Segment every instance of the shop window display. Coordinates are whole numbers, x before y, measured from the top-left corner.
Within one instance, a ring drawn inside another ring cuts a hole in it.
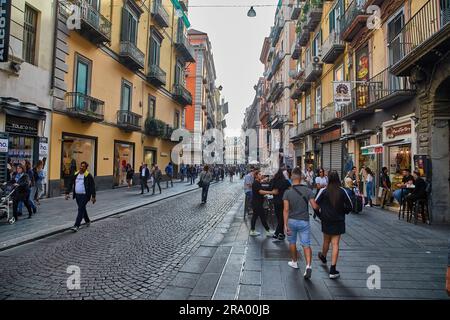
[[[63,180],[64,186],[65,189],[69,182],[71,177],[80,167],[82,161],[86,161],[89,165],[89,171],[94,175],[95,161],[95,140],[91,139],[67,136],[63,136],[63,148],[62,171],[61,175]]]
[[[26,137],[22,136],[10,135],[9,138],[9,145],[8,156],[12,161],[13,165],[25,164],[25,161],[29,161],[33,166],[34,147],[35,139],[32,137]]]
[[[123,186],[127,185],[126,178],[126,168],[127,164],[131,164],[132,167],[134,167],[134,145],[125,143],[119,143],[115,142],[115,152],[114,175],[114,180],[116,186]]]
[[[397,184],[402,182],[402,170],[407,169],[411,170],[411,145],[402,145],[400,146],[393,146],[389,148],[389,172],[392,183],[394,189]]]

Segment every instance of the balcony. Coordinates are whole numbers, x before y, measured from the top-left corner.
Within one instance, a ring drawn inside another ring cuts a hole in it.
[[[282,31],[283,27],[281,24],[280,26],[278,21],[277,23],[278,24],[272,27],[271,36],[272,41],[271,43],[274,48],[278,42],[280,36]]]
[[[322,125],[324,126],[328,126],[334,124],[340,124],[340,119],[342,116],[342,112],[338,110],[333,102],[324,107],[321,112],[321,117]]]
[[[308,82],[314,82],[318,80],[321,77],[323,69],[323,64],[321,63],[313,63],[313,62],[307,64],[305,70],[305,81]]]
[[[429,64],[434,64],[439,58],[450,50],[450,4],[448,1],[434,0],[430,0],[406,23],[400,32],[389,44],[390,49],[396,52],[391,70],[392,73],[398,76],[409,76],[414,65],[420,65],[425,66]]]
[[[299,86],[299,82],[295,82],[293,88],[292,94],[291,94],[290,98],[294,100],[299,100],[301,97],[303,92],[300,88]]]
[[[67,113],[71,117],[80,119],[84,122],[100,122],[104,120],[104,102],[92,97],[81,93],[73,92],[68,92],[65,96],[65,102],[64,109],[60,111]]]
[[[301,52],[301,47],[299,43],[299,38],[297,37],[295,42],[293,46],[293,50],[291,56],[292,59],[297,60],[300,58]]]
[[[192,96],[190,92],[182,85],[178,84],[174,84],[173,91],[172,95],[174,100],[175,100],[184,106],[191,105],[192,105]]]
[[[340,35],[334,31],[329,35],[329,37],[323,42],[322,49],[322,61],[325,63],[329,64],[333,64],[337,59],[343,53],[345,49],[345,43],[340,39]]]
[[[384,70],[370,79],[367,84],[368,96],[369,96],[368,107],[371,107],[379,109],[386,109],[398,105],[398,104],[411,99],[415,96],[416,92],[415,87],[411,85],[408,77],[398,77],[392,74],[388,68]]]
[[[313,31],[316,29],[320,22],[322,17],[323,9],[323,0],[310,0],[309,3],[309,10],[307,14],[307,25],[309,29],[309,30]]]
[[[276,55],[272,65],[271,72],[271,76],[275,75],[278,70],[285,55],[283,51],[279,51],[277,55]]]
[[[142,127],[141,122],[142,116],[138,114],[132,112],[128,110],[119,110],[117,113],[117,126],[126,131],[141,131]]]
[[[267,121],[263,121],[268,117],[269,117],[270,113],[269,108],[267,104],[264,104],[261,108],[260,112],[259,113],[259,118],[261,122],[265,124],[266,122]]]
[[[71,17],[73,13],[71,6],[74,5],[80,9],[80,16],[81,20],[80,29],[76,29],[81,35],[96,45],[103,43],[111,43],[111,22],[102,15],[84,0],[67,0],[59,2],[59,13],[67,19]]]
[[[374,112],[374,109],[368,107],[369,101],[369,86],[365,84],[359,84],[354,88],[352,90],[352,103],[347,105],[342,106],[340,110],[342,113],[342,119],[345,120],[357,119],[365,116]]]
[[[272,82],[271,87],[270,85],[269,93],[267,99],[268,102],[274,102],[278,100],[283,92],[284,88],[284,83],[282,82]]]
[[[298,84],[297,82],[298,89],[302,92],[304,92],[308,90],[311,86],[311,82],[305,80],[307,79],[305,77],[304,74],[298,78]]]
[[[367,20],[370,15],[366,13],[366,4],[367,0],[353,0],[345,12],[341,22],[341,36],[343,41],[350,42],[354,39],[361,29],[363,29],[366,25]]]
[[[165,9],[163,8],[162,4],[157,2],[158,1],[154,1],[153,4],[151,11],[151,14],[153,18],[158,24],[161,27],[165,28],[169,27],[169,15]]]
[[[190,62],[194,63],[195,61],[195,55],[194,51],[188,41],[187,37],[182,33],[178,33],[177,38],[175,44],[175,48],[184,59],[186,62]]]
[[[321,128],[320,120],[321,121],[319,117],[314,115],[313,115],[302,121],[301,122],[298,127],[298,135],[303,136],[311,133]]]
[[[129,41],[120,41],[120,58],[121,62],[129,68],[134,71],[144,68],[145,60],[145,54],[138,49],[136,45]]]
[[[303,47],[306,46],[310,38],[310,32],[311,32],[309,28],[306,24],[306,22],[304,23],[300,23],[298,26],[298,32],[299,42],[298,42],[302,48]]]
[[[152,84],[156,86],[159,86],[166,85],[166,72],[159,67],[158,65],[152,64],[149,66],[149,70],[147,76],[147,81]]]
[[[270,117],[269,121],[270,123],[270,128],[275,129],[279,129],[283,128],[284,124],[288,122],[288,117],[287,115],[275,114],[271,114]]]
[[[292,5],[291,16],[291,20],[297,20],[299,18],[301,11],[300,2],[302,1],[298,0],[294,0],[294,3]]]

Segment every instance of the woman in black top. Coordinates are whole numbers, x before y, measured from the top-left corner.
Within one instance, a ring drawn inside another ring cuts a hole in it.
[[[284,193],[290,186],[289,182],[285,177],[281,168],[278,171],[270,182],[270,187],[273,192],[274,196],[274,209],[277,219],[277,227],[275,232],[273,238],[280,240],[284,240],[285,238],[284,230],[283,211],[283,197]]]
[[[263,206],[264,202],[264,196],[273,194],[273,191],[265,191],[261,183],[263,179],[261,174],[259,170],[256,170],[254,174],[255,179],[252,185],[252,203],[253,215],[251,221],[251,225],[250,236],[258,236],[261,234],[255,230],[257,218],[259,217],[263,226],[266,231],[266,236],[269,237],[273,236],[267,223]]]
[[[345,215],[349,213],[352,209],[352,202],[346,191],[341,186],[339,176],[336,171],[331,171],[329,174],[328,186],[320,190],[316,198],[316,201],[320,208],[320,218],[322,223],[323,241],[323,246],[322,251],[318,255],[320,259],[325,265],[327,261],[326,258],[329,248],[330,243],[332,243],[332,261],[329,276],[332,280],[339,277],[339,273],[336,269],[336,267],[339,251],[339,243],[341,234],[345,234]]]

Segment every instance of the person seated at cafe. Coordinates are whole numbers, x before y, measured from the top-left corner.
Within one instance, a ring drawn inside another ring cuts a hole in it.
[[[400,183],[396,185],[398,189],[394,191],[393,196],[398,202],[400,205],[402,200],[402,195],[404,197],[410,193],[412,191],[404,189],[410,187],[415,184],[414,183],[414,178],[411,174],[411,171],[408,169],[403,169],[402,175],[403,175],[402,183]]]
[[[411,208],[412,208],[413,201],[414,202],[420,199],[425,199],[427,198],[427,194],[426,190],[427,188],[427,184],[424,179],[420,177],[420,175],[419,171],[415,170],[413,173],[415,187],[410,194],[406,196],[406,199]]]

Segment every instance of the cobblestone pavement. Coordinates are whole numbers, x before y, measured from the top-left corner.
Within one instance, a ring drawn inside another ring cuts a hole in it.
[[[0,299],[155,299],[175,276],[190,256],[191,252],[198,249],[201,242],[208,237],[213,229],[222,219],[242,192],[240,180],[231,184],[227,182],[211,186],[208,202],[205,206],[200,205],[200,190],[195,191],[96,222],[74,234],[66,232],[8,250],[0,252]],[[72,265],[80,267],[81,273],[81,290],[67,290],[68,268]]]

